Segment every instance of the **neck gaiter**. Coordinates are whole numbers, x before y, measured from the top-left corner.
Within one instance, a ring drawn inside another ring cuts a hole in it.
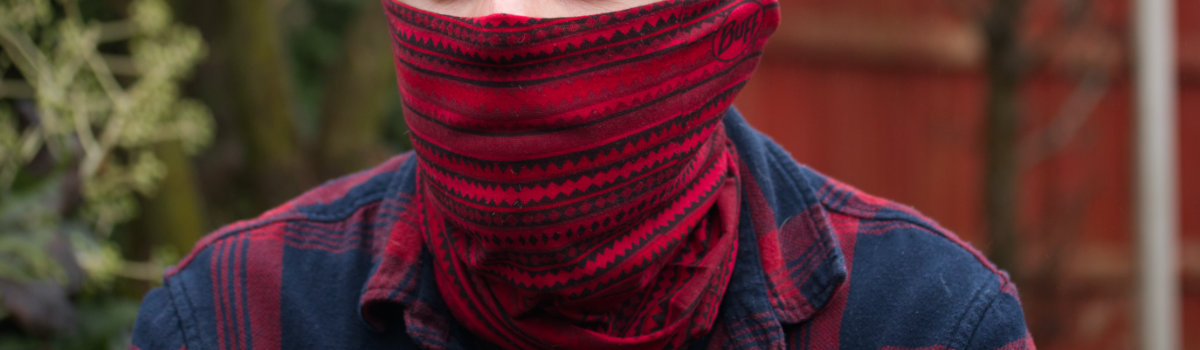
[[[418,160],[416,205],[427,251],[432,255],[437,286],[454,318],[474,334],[503,347],[513,349],[558,348],[583,349],[637,348],[677,348],[710,331],[732,272],[736,250],[739,190],[736,152],[724,133],[721,117],[758,62],[766,39],[778,24],[778,5],[775,0],[690,0],[666,1],[612,13],[570,18],[544,19],[502,14],[471,18],[452,17],[415,9],[394,0],[383,0],[389,19],[405,116]]]

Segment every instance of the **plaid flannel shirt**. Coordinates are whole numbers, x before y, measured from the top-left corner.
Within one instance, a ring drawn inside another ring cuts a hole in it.
[[[753,130],[732,107],[723,122],[742,159],[743,182],[742,199],[771,210],[742,210],[736,266],[713,330],[690,346],[697,349],[1033,349],[1015,287],[1008,277],[969,245],[910,208],[866,194],[799,165],[769,138]],[[415,224],[407,210],[414,187],[415,158],[408,152],[372,169],[329,182],[255,218],[230,225],[205,237],[185,259],[165,273],[163,286],[150,292],[143,301],[133,335],[134,349],[364,349],[467,349],[492,348],[458,325],[445,307],[434,281],[430,258],[421,243],[389,238],[394,226]],[[758,249],[762,240],[779,250]]]

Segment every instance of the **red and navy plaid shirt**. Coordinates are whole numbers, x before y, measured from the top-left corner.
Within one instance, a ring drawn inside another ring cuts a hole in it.
[[[867,195],[801,166],[771,140],[754,130],[731,108],[724,124],[742,159],[744,201],[761,210],[742,210],[736,266],[712,332],[691,344],[696,349],[1032,349],[1016,289],[1006,276],[961,239],[905,206]],[[385,255],[387,244],[409,244],[389,235],[399,225],[414,225],[408,210],[414,187],[415,157],[405,153],[376,168],[329,182],[253,220],[238,222],[205,237],[190,255],[165,274],[163,286],[149,293],[143,302],[133,336],[134,347],[142,349],[364,349],[465,349],[494,348],[465,331],[449,313],[435,284],[429,254],[417,246],[413,257]],[[758,247],[780,247],[776,252]]]

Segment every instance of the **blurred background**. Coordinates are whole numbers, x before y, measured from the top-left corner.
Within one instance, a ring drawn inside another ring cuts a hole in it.
[[[410,147],[399,107],[385,19],[375,0],[0,0],[0,285],[0,348],[124,348],[140,297],[159,282],[162,270],[184,256],[199,237],[221,225],[253,216],[328,179],[371,166]],[[1135,349],[1133,221],[1130,0],[781,0],[784,18],[757,73],[735,103],[752,124],[774,137],[802,163],[874,194],[914,206],[986,253],[1017,280],[1031,332],[1042,349]],[[1177,9],[1180,256],[1183,329],[1200,329],[1200,180],[1200,57],[1200,2],[1178,0]],[[1183,331],[1183,348],[1200,350],[1200,333]]]

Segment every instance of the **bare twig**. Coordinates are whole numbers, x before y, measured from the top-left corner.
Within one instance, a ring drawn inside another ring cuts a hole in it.
[[[1047,48],[1056,46],[1055,40],[1079,31],[1092,29],[1098,25],[1092,21],[1085,21],[1091,14],[1092,10],[1091,1],[1073,0],[1060,0],[1062,17],[1054,23],[1058,24],[1053,28],[1042,33],[1041,35],[1028,39],[1030,47],[1039,48]]]
[[[136,76],[141,73],[131,56],[123,55],[101,54],[102,59],[114,75],[125,76]]]
[[[955,11],[967,18],[972,18],[972,19],[985,17],[988,13],[987,1],[979,0],[950,0],[948,2]]]
[[[47,60],[36,47],[37,46],[26,37],[17,33],[10,29],[0,27],[0,48],[4,49],[13,64],[17,67],[30,83],[36,87],[39,83],[39,79],[44,79],[44,73],[47,69],[43,65]]]
[[[163,264],[154,262],[123,261],[121,268],[115,271],[115,274],[122,277],[143,281],[156,282],[162,279],[162,274]]]
[[[115,105],[119,106],[124,99],[124,90],[114,76],[104,60],[99,55],[94,53],[94,47],[90,50],[86,50],[85,58],[86,62],[103,90],[109,98],[113,100]]]
[[[1021,202],[1019,197],[1020,175],[1015,146],[1018,126],[1022,116],[1020,93],[1027,75],[1026,50],[1020,39],[1019,30],[1023,26],[1026,0],[1002,0],[993,2],[989,12],[981,19],[980,28],[986,44],[985,71],[987,75],[988,92],[984,120],[984,209],[986,232],[990,241],[989,257],[999,266],[1007,270],[1014,279],[1020,280],[1019,259],[1018,215],[1016,209]]]
[[[1062,105],[1056,115],[1047,126],[1031,133],[1019,143],[1021,163],[1021,169],[1027,170],[1060,150],[1067,145],[1087,122],[1107,91],[1109,83],[1109,74],[1104,68],[1089,68],[1080,79],[1074,92]]]
[[[85,113],[84,109],[74,109],[71,113],[75,132],[81,144],[84,154],[85,159],[96,157],[93,152],[102,152],[102,149],[96,140],[93,134],[89,119]]]
[[[106,124],[95,145],[96,149],[89,149],[84,158],[80,171],[81,176],[85,178],[89,177],[97,171],[104,157],[115,144],[122,133],[128,118],[127,113],[129,109],[129,97],[116,79],[103,57],[96,53],[93,46],[93,50],[87,50],[86,60],[94,75],[100,83],[103,90],[113,103],[112,120]]]
[[[27,99],[33,99],[36,95],[36,90],[28,82],[21,80],[0,80],[0,98]]]
[[[100,35],[98,39],[100,43],[106,43],[127,40],[133,37],[137,31],[137,27],[132,21],[126,20],[118,21],[103,23],[99,25],[100,31]]]
[[[41,148],[43,141],[42,134],[34,130],[25,130],[18,139],[17,148],[10,156],[17,158],[15,162],[11,163],[6,167],[0,167],[0,194],[8,194],[13,181],[20,168],[36,155],[37,150]]]

